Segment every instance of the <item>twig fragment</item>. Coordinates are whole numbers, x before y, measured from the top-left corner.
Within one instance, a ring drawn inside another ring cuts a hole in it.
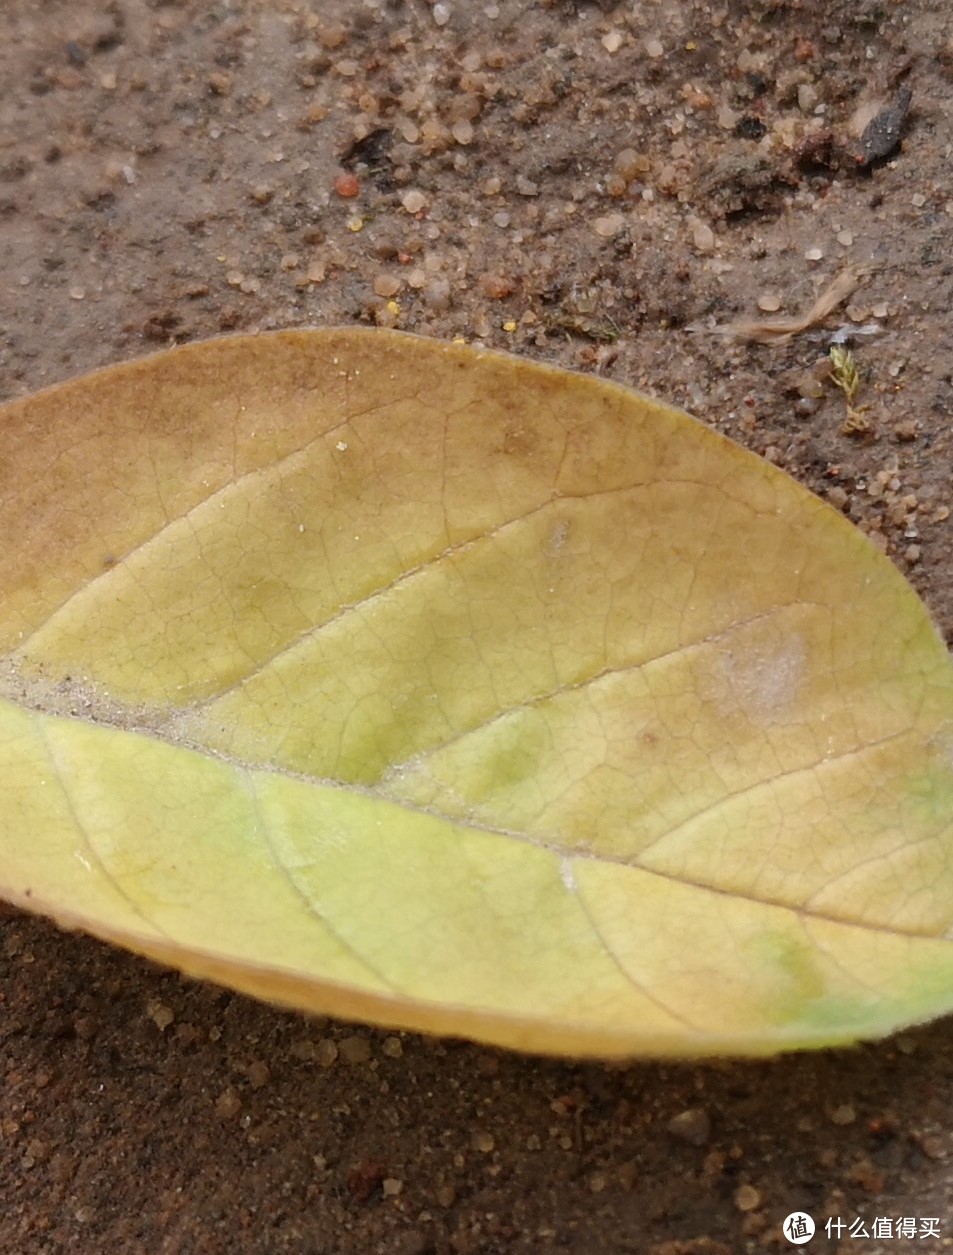
[[[778,345],[786,343],[795,335],[802,333],[822,323],[831,312],[854,292],[869,272],[869,268],[859,265],[851,265],[842,270],[820,294],[807,312],[800,316],[785,316],[762,320],[744,320],[715,326],[712,331],[729,338]]]

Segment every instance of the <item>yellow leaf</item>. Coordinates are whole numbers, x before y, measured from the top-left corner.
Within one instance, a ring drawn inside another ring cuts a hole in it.
[[[615,385],[484,352],[383,331],[327,330],[240,337],[189,346],[58,386],[0,409],[0,893],[14,902],[173,965],[283,1004],[542,1051],[604,1055],[762,1053],[870,1037],[953,1008],[953,667],[923,606],[890,563],[841,517],[780,472],[680,413]]]

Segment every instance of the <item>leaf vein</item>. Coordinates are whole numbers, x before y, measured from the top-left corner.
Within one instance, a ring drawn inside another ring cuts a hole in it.
[[[91,859],[101,875],[117,894],[149,928],[168,940],[174,940],[164,928],[148,916],[129,894],[120,881],[110,870],[96,849],[82,820],[59,765],[55,751],[44,729],[42,720],[34,713],[31,721],[59,786],[75,829]]]
[[[242,774],[246,783],[246,790],[250,798],[255,817],[255,824],[261,840],[275,869],[302,904],[307,914],[315,920],[340,946],[346,953],[363,967],[390,992],[399,995],[402,991],[373,964],[353,947],[318,909],[312,900],[298,884],[287,865],[283,862],[275,849],[262,814],[257,790],[255,786],[255,771],[245,770]]]

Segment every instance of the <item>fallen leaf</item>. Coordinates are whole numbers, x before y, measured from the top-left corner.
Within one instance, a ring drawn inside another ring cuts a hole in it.
[[[848,522],[781,472],[672,408],[612,384],[494,354],[381,331],[294,331],[195,344],[66,383],[3,407],[0,461],[0,891],[9,900],[184,970],[285,1005],[541,1051],[603,1055],[759,1053],[867,1038],[953,1008],[953,667],[926,610],[892,565]]]

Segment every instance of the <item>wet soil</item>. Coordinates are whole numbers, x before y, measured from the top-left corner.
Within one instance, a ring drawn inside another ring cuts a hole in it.
[[[6,0],[0,20],[0,396],[5,398],[166,345],[235,330],[363,322],[478,342],[623,381],[665,397],[782,467],[855,520],[915,584],[948,638],[953,630],[953,567],[950,560],[953,257],[950,117],[953,112],[953,36],[945,0],[715,0],[395,2],[388,0]],[[780,1227],[799,1208],[820,1225],[810,1251],[937,1252],[953,1246],[953,1029],[949,1020],[872,1046],[767,1062],[613,1067],[530,1058],[275,1011],[11,912],[0,917],[0,1251],[14,1255],[69,1251],[218,1255],[485,1255],[548,1252],[710,1255],[791,1250]],[[863,280],[819,326],[785,338],[725,334],[723,326],[799,314],[848,266]],[[823,365],[835,333],[852,351],[861,382],[850,405]]]

